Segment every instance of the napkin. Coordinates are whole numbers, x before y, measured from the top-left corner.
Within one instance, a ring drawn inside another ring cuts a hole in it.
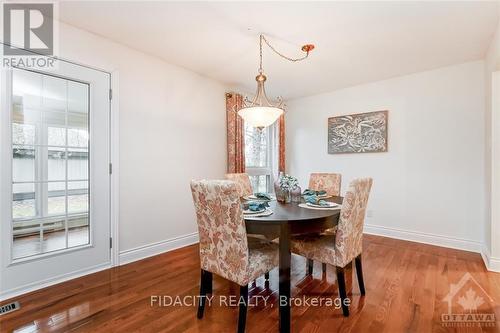
[[[319,200],[318,203],[320,206],[326,207],[330,207],[330,205],[327,201],[323,200]]]
[[[253,211],[259,211],[267,208],[269,205],[267,202],[251,201],[247,203],[248,207],[248,210]]]
[[[314,195],[305,195],[304,198],[307,203],[310,203],[315,204],[319,201],[318,200],[317,196],[313,194]]]
[[[261,199],[270,200],[272,199],[270,195],[271,194],[260,192],[254,194],[256,198]]]
[[[324,200],[320,199],[315,195],[309,195],[304,197],[305,201],[308,203],[316,205],[325,206],[323,207],[329,206],[329,203]]]
[[[303,192],[304,197],[305,196],[321,196],[326,195],[327,192],[323,190],[315,191],[317,190],[307,189]]]

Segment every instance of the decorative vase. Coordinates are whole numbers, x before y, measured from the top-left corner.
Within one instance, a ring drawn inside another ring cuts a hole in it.
[[[274,188],[277,202],[285,202],[285,199],[284,194],[280,187],[280,181],[283,176],[284,176],[284,172],[280,172],[278,177],[276,181],[274,183]]]
[[[291,203],[291,191],[289,190],[284,190],[282,191],[284,199],[284,201],[283,202],[287,204],[290,203]]]
[[[300,186],[296,186],[291,192],[291,201],[294,203],[300,203],[302,198],[301,195],[302,193],[301,188]]]

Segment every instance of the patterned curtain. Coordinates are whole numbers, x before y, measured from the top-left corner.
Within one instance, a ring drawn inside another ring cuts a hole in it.
[[[227,173],[241,173],[245,172],[244,138],[244,134],[243,119],[236,113],[242,108],[243,102],[243,96],[236,93],[226,93],[226,109],[227,131]]]
[[[278,171],[286,172],[285,171],[285,166],[286,162],[285,157],[285,114],[283,113],[280,117],[278,121],[279,121],[279,156]]]

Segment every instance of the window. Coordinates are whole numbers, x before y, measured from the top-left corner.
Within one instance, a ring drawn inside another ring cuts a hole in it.
[[[89,152],[88,148],[89,140],[88,106],[89,88],[88,84],[23,70],[14,70],[12,85],[12,191],[13,259],[17,259],[53,251],[89,244],[90,240],[89,233]]]
[[[245,160],[246,172],[249,174],[254,192],[274,192],[273,186],[275,170],[277,170],[277,149],[276,145],[277,141],[277,123],[261,130],[245,124]]]

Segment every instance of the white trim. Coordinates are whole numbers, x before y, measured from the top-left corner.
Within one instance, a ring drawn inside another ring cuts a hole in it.
[[[443,247],[475,252],[480,254],[488,271],[496,272],[500,272],[500,258],[492,257],[486,246],[481,242],[433,234],[387,227],[365,224],[364,229],[364,233],[369,234],[404,240],[427,244]]]
[[[112,266],[108,263],[104,263],[86,269],[74,271],[57,276],[46,279],[41,281],[28,284],[11,289],[0,292],[0,302],[10,298],[16,297],[20,295],[47,287],[83,276],[107,269]]]
[[[4,276],[3,272],[5,268],[10,262],[11,257],[12,242],[10,237],[12,232],[11,213],[11,200],[12,196],[11,173],[12,163],[0,163],[0,222],[0,248],[2,253],[0,253],[0,291],[4,283]],[[0,73],[0,150],[0,160],[5,161],[10,160],[11,154],[10,109],[10,94],[6,94],[5,91],[8,87],[8,76],[10,71],[3,69]],[[7,123],[9,127],[7,128]]]
[[[112,91],[110,123],[110,160],[112,164],[112,173],[110,179],[110,193],[111,197],[110,204],[110,234],[112,238],[111,260],[112,266],[119,266],[119,208],[119,156],[119,71],[114,71],[111,73],[110,84]]]
[[[488,248],[489,258],[489,268],[496,271],[500,271],[500,260],[498,257],[500,254],[500,206],[498,203],[500,199],[500,113],[500,71],[492,72],[491,93],[491,99],[492,99],[490,127],[491,131],[491,145],[490,149],[491,155],[490,168],[491,193],[489,198],[490,202],[489,206],[491,214],[488,222],[490,225],[490,234],[486,237],[490,237],[490,247]]]
[[[369,234],[383,236],[398,239],[417,242],[427,244],[444,247],[480,253],[482,253],[483,246],[481,242],[433,234],[387,227],[365,224],[364,229],[364,233]]]
[[[490,257],[489,260],[489,264],[487,267],[489,271],[498,272],[500,273],[500,258]]]
[[[176,249],[197,243],[198,243],[199,239],[197,232],[165,240],[138,247],[120,252],[119,259],[119,264],[122,265],[136,261],[153,256]]]
[[[483,245],[481,252],[481,255],[484,262],[488,270],[491,271],[496,272],[500,272],[500,258],[491,257],[491,254],[486,245]]]
[[[489,250],[488,250],[486,245],[484,243],[481,250],[481,253],[480,253],[484,263],[487,269],[490,270],[490,266],[489,261],[490,255]]]

